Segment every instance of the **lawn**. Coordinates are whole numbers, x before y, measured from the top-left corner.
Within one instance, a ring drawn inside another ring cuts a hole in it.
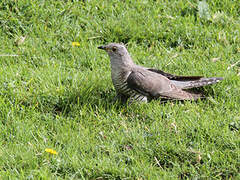
[[[240,48],[240,1],[216,0],[204,2],[183,0],[173,1],[134,1],[108,0],[71,1],[1,0],[0,5],[0,105],[0,179],[168,179],[240,179]],[[208,98],[195,101],[161,103],[158,99],[148,103],[125,104],[114,100],[115,92],[111,81],[109,56],[96,48],[100,45],[104,45],[111,42],[125,42],[132,57],[137,64],[160,69],[170,73],[182,75],[203,75],[207,77],[224,77],[223,82],[201,89]],[[48,148],[55,150],[51,153],[44,151]]]

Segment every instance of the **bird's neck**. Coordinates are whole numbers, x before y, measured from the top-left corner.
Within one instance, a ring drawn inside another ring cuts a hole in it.
[[[113,83],[116,89],[117,85],[118,86],[117,84],[125,82],[129,74],[134,66],[135,65],[130,56],[128,57],[127,57],[122,56],[117,58],[125,58],[123,59],[116,59],[116,57],[111,58],[111,75]]]
[[[129,72],[134,65],[135,65],[133,61],[129,55],[123,55],[125,56],[121,56],[117,58],[115,57],[110,57],[111,61],[111,69],[117,71],[123,71],[121,70],[128,71],[129,69]]]

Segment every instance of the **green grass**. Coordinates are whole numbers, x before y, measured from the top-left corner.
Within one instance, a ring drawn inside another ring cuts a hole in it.
[[[198,1],[116,1],[32,1],[28,0],[16,1],[2,0],[0,4],[0,111],[0,179],[181,179],[207,179],[239,179],[240,165],[240,87],[239,64],[229,67],[240,60],[240,5],[238,1],[218,0],[208,1],[210,18],[199,17]],[[128,49],[136,63],[150,67],[154,67],[174,74],[214,76],[226,78],[221,83],[203,89],[209,98],[193,102],[168,102],[162,105],[158,100],[145,104],[134,104],[130,106],[113,101],[115,94],[110,75],[109,57],[96,47],[110,42],[127,42]],[[47,154],[44,148],[51,148],[57,151],[58,155]],[[79,42],[81,46],[73,47],[71,42]],[[26,36],[24,43],[17,43],[20,38]]]

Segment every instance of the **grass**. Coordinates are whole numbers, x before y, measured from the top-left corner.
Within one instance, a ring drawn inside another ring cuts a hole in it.
[[[204,9],[210,14],[205,17],[201,12],[198,1],[117,1],[32,1],[28,0],[18,1],[10,1],[2,0],[0,4],[0,39],[1,43],[0,54],[0,126],[1,130],[0,143],[0,179],[168,179],[240,179],[240,140],[239,136],[240,116],[240,81],[239,73],[240,41],[240,23],[239,12],[240,6],[238,1],[207,1],[209,9]],[[123,42],[128,44],[128,49],[137,64],[157,68],[176,74],[214,76],[225,77],[223,82],[203,89],[209,98],[193,102],[169,102],[162,104],[156,101],[146,104],[134,104],[130,106],[113,101],[115,94],[110,75],[109,57],[97,48],[97,46],[111,42]],[[58,151],[57,155],[47,154],[46,147]],[[72,46],[72,42],[79,42],[80,46]],[[27,37],[21,42],[21,37]]]

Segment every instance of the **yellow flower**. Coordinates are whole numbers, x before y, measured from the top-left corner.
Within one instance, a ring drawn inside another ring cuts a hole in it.
[[[54,150],[49,148],[47,148],[46,147],[45,152],[47,152],[51,154],[57,155],[59,153]]]
[[[78,42],[72,42],[72,46],[80,46],[80,43]]]

